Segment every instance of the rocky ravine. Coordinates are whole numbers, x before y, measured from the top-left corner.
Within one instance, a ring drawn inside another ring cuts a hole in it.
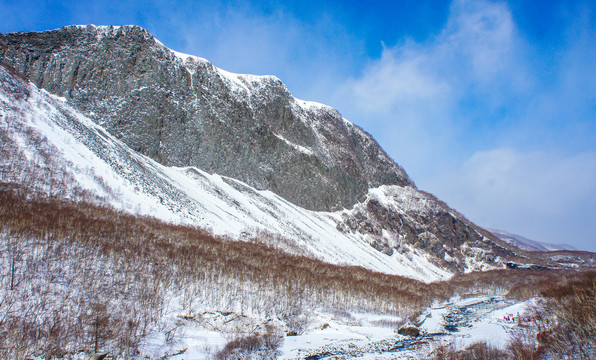
[[[257,189],[269,190],[306,209],[322,211],[342,210],[342,220],[337,223],[337,230],[356,235],[387,256],[415,251],[427,254],[428,260],[450,272],[500,267],[516,257],[515,253],[492,235],[480,229],[431,195],[418,191],[403,169],[386,155],[370,135],[341,117],[337,111],[325,105],[295,99],[276,77],[232,74],[217,68],[205,59],[177,53],[167,48],[145,30],[137,26],[99,27],[89,25],[68,27],[47,32],[0,34],[0,61],[13,67],[38,87],[65,98],[68,103],[102,126],[133,149],[167,166],[194,166],[208,172],[240,180]]]

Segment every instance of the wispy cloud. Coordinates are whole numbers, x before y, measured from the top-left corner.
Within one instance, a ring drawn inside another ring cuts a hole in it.
[[[596,155],[592,138],[595,134],[595,66],[593,60],[596,49],[591,41],[596,33],[585,17],[571,22],[569,38],[557,54],[541,54],[541,50],[525,40],[515,25],[510,9],[503,2],[455,0],[451,6],[449,18],[443,30],[424,41],[405,40],[394,47],[385,48],[380,58],[369,63],[360,76],[354,77],[345,83],[338,96],[345,99],[345,113],[371,131],[394,158],[406,168],[421,187],[431,191],[482,225],[514,231],[546,241],[567,241],[580,248],[589,247],[596,229],[591,220],[596,214]]]
[[[442,32],[422,43],[407,40],[392,48],[385,48],[381,58],[370,65],[361,77],[354,79],[349,85],[365,104],[375,97],[377,103],[382,102],[385,106],[375,109],[381,112],[392,111],[406,103],[418,100],[438,100],[445,99],[451,102],[461,102],[472,96],[477,96],[483,102],[501,100],[504,92],[521,91],[526,87],[525,67],[519,56],[523,51],[523,45],[516,35],[516,31],[507,7],[503,4],[478,1],[458,0],[452,6],[448,22]],[[401,88],[405,91],[379,91],[379,89]],[[476,95],[490,94],[490,100]],[[382,94],[383,100],[377,97]]]
[[[200,11],[195,12],[193,18],[182,21],[178,18],[174,19],[179,29],[178,36],[182,39],[183,45],[179,50],[207,58],[216,65],[232,72],[275,75],[281,78],[295,95],[310,100],[323,101],[330,96],[320,97],[342,78],[347,78],[355,60],[355,54],[359,54],[364,44],[361,40],[354,38],[344,26],[331,15],[323,14],[315,18],[305,20],[297,17],[280,6],[267,11],[253,6],[236,4],[232,7],[222,6],[202,6]]]

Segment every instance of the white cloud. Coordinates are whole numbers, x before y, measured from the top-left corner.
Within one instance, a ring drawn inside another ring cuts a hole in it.
[[[345,93],[352,95],[365,110],[380,113],[395,111],[397,118],[405,106],[423,107],[434,101],[453,103],[461,102],[472,90],[490,93],[492,98],[499,98],[499,92],[522,89],[527,81],[524,76],[523,66],[518,59],[523,46],[516,36],[516,31],[509,11],[505,5],[483,1],[458,0],[452,5],[449,20],[444,30],[440,34],[424,43],[406,41],[392,48],[385,48],[380,59],[371,63],[361,76],[349,82]]]
[[[511,12],[505,3],[485,1],[455,0],[451,6],[448,20],[443,30],[423,42],[407,40],[383,51],[380,58],[372,61],[360,75],[346,82],[338,96],[344,98],[344,113],[375,135],[384,148],[405,168],[421,188],[434,193],[481,225],[519,233],[538,240],[569,243],[579,248],[596,250],[594,242],[596,209],[596,157],[593,140],[589,134],[594,134],[594,61],[593,30],[584,24],[571,32],[567,44],[557,53],[541,57],[541,50],[524,40],[515,25]]]
[[[399,105],[421,101],[435,100],[449,95],[451,90],[448,82],[428,73],[430,56],[427,54],[410,51],[407,45],[401,49],[384,49],[381,58],[376,62],[370,65],[363,76],[349,84],[355,96],[359,101],[359,106],[367,110],[377,113],[385,113]]]
[[[509,9],[504,4],[482,1],[460,0],[454,2],[451,8],[451,14],[448,24],[436,43],[436,53],[439,57],[438,61],[442,62],[446,60],[456,62],[449,65],[461,69],[464,64],[465,69],[461,76],[465,76],[468,81],[486,82],[493,81],[504,72],[509,73],[514,62],[512,58],[515,52],[516,32]]]

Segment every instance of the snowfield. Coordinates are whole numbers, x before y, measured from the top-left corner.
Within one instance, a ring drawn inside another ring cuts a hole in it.
[[[430,353],[442,343],[455,343],[464,347],[476,342],[485,341],[500,348],[506,344],[516,323],[507,322],[502,318],[508,314],[523,314],[529,302],[514,303],[501,297],[480,296],[466,299],[456,298],[448,302],[435,305],[424,314],[418,324],[421,334],[418,338],[396,334],[402,320],[396,317],[367,314],[346,314],[342,317],[325,314],[319,314],[317,321],[306,333],[300,336],[286,338],[283,348],[283,357],[289,359],[301,359],[319,355],[318,358],[399,359],[419,359]],[[453,317],[458,318],[457,327],[454,326]]]

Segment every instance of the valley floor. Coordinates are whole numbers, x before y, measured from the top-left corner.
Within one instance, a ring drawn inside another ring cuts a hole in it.
[[[277,354],[280,359],[420,359],[432,354],[434,349],[443,344],[453,343],[462,347],[481,341],[502,348],[509,339],[512,329],[520,324],[519,320],[511,318],[523,313],[529,302],[518,303],[500,296],[475,296],[466,299],[459,298],[443,303],[434,305],[418,317],[416,327],[421,331],[418,337],[397,334],[397,329],[404,323],[403,319],[395,316],[341,312],[316,312],[311,315],[306,330],[301,334],[293,336],[286,336]],[[152,345],[150,340],[145,347],[145,356],[158,357],[169,355],[168,359],[183,360],[212,358],[236,334],[213,331],[221,325],[223,330],[234,328],[241,329],[249,323],[246,316],[236,314],[206,313],[201,315],[202,325],[193,320],[178,319],[177,340],[164,350],[163,341],[166,334],[155,334]]]

